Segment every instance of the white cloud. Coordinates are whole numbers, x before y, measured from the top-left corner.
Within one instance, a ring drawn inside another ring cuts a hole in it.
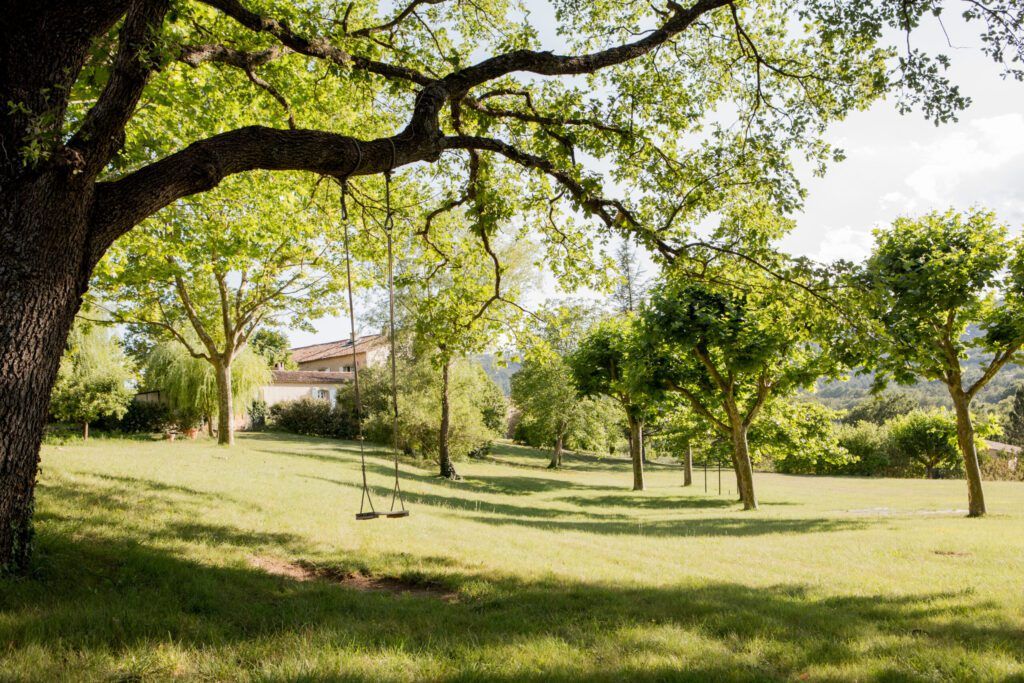
[[[1022,191],[1019,179],[1024,168],[1024,114],[1014,113],[973,120],[929,145],[913,144],[924,161],[907,175],[905,183],[922,203],[932,208],[941,208],[949,205],[962,206],[981,204],[998,209],[1012,208],[1020,203]]]
[[[858,261],[866,257],[870,252],[872,241],[871,229],[867,227],[859,228],[848,226],[837,228],[826,228],[822,240],[818,246],[817,251],[811,254],[811,258],[822,263],[827,263],[842,259],[852,261]]]

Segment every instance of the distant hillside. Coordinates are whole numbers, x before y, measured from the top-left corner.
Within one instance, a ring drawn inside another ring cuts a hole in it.
[[[836,409],[848,408],[869,394],[873,376],[869,374],[852,377],[844,382],[819,382],[814,398],[823,404]],[[1024,367],[1017,365],[1006,365],[975,398],[975,407],[993,406],[1012,398],[1017,386],[1024,382]],[[946,387],[940,382],[921,381],[909,386],[891,385],[893,390],[908,394],[925,406],[952,406]],[[980,376],[983,365],[987,365],[992,356],[973,349],[964,364],[966,381],[970,382]],[[968,329],[967,338],[974,338],[981,334],[980,329],[972,325]]]
[[[502,390],[506,397],[510,394],[510,381],[512,376],[521,369],[521,364],[516,362],[500,362],[498,357],[493,354],[480,354],[475,357],[487,374]]]

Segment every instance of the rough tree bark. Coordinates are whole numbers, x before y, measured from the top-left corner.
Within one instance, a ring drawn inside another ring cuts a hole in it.
[[[71,325],[78,310],[93,264],[88,256],[85,200],[56,190],[70,181],[56,172],[5,185],[0,193],[0,567],[15,571],[26,570],[32,541],[31,514],[41,438],[47,415],[50,394]]]
[[[693,458],[692,445],[688,444],[686,450],[684,457],[684,486],[692,486],[692,476]]]
[[[984,497],[981,472],[975,442],[975,435],[970,412],[970,398],[958,387],[949,387],[954,406],[956,416],[958,444],[963,458],[968,490],[968,517],[980,517],[986,515],[986,505]]]
[[[642,457],[643,421],[628,412],[627,418],[630,434],[630,452],[633,470],[633,491],[645,491],[644,469]]]
[[[448,479],[457,480],[459,477],[451,460],[449,447],[450,423],[449,386],[450,361],[446,360],[442,366],[441,410],[439,436],[439,454],[440,476]]]

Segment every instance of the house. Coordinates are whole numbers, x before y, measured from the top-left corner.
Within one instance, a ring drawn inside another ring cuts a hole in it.
[[[306,371],[352,373],[353,351],[351,340],[346,339],[300,347],[291,349],[291,355],[299,370]],[[381,334],[363,335],[355,340],[355,363],[360,367],[377,365],[384,362],[388,355],[388,349],[385,336]]]
[[[308,398],[326,400],[334,404],[339,386],[352,380],[352,372],[322,372],[301,370],[293,371],[274,369],[272,383],[260,388],[260,398],[269,406],[286,401]]]
[[[353,348],[351,340],[346,339],[290,349],[292,358],[298,366],[298,370],[273,369],[273,383],[260,388],[260,397],[269,406],[282,402],[296,400],[307,397],[335,402],[339,386],[353,380]],[[380,333],[358,337],[355,342],[355,365],[359,368],[380,365],[387,360],[389,351],[385,336]]]
[[[1019,465],[1021,453],[1024,449],[1018,446],[990,440],[984,440],[984,445],[990,455],[997,457],[1005,461],[1006,468],[1011,473],[1015,473]]]

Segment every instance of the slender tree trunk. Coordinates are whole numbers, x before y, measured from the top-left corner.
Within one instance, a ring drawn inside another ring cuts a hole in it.
[[[450,423],[449,384],[450,361],[446,360],[442,367],[441,413],[439,436],[439,454],[440,476],[449,479],[455,480],[459,478],[451,459],[449,447]]]
[[[234,444],[233,411],[231,365],[231,359],[227,360],[218,360],[214,364],[218,394],[218,444],[230,446]]]
[[[747,427],[739,420],[734,419],[731,426],[732,430],[733,459],[736,472],[740,498],[745,510],[757,510],[758,505],[754,490],[752,464],[750,458],[747,437]]]
[[[88,248],[85,192],[76,197],[67,191],[68,179],[57,179],[55,171],[28,179],[4,180],[0,186],[0,571],[22,572],[28,569],[33,537],[32,522],[33,500],[41,439],[48,413],[49,398],[67,338],[93,266]]]
[[[684,456],[684,486],[688,487],[692,485],[692,472],[693,462],[692,445],[687,444],[686,452]]]
[[[213,418],[212,414],[208,414],[206,417],[208,436],[213,437],[215,433],[213,423]]]
[[[548,469],[556,469],[562,466],[562,455],[564,438],[562,434],[559,434],[556,439],[552,456]]]
[[[83,441],[87,441],[89,438],[89,422],[82,422],[82,433]]]
[[[627,414],[627,419],[630,431],[630,452],[633,469],[633,491],[639,491],[645,490],[644,473],[642,455],[643,425],[642,420]]]
[[[986,515],[986,507],[983,490],[980,466],[976,450],[974,430],[970,412],[970,399],[956,387],[951,387],[950,391],[953,401],[956,415],[958,443],[963,458],[968,490],[968,516],[973,517],[980,517]]]

